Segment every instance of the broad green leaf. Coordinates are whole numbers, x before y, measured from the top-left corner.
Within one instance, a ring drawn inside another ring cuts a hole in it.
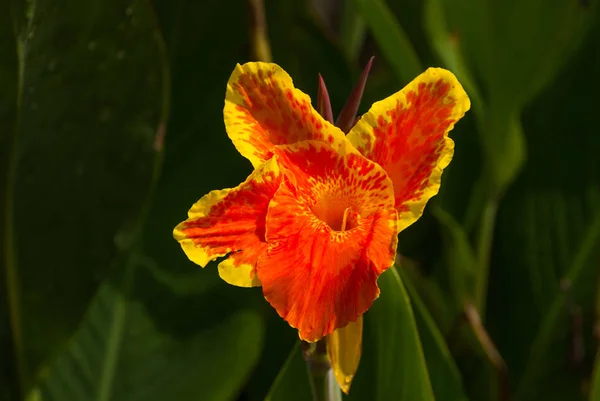
[[[310,380],[307,365],[303,358],[299,342],[293,348],[275,380],[264,401],[305,401],[312,400],[313,395],[311,391]]]
[[[349,400],[367,400],[382,401],[391,399],[401,401],[433,401],[434,397],[419,335],[410,301],[396,268],[391,268],[380,276],[378,283],[381,290],[380,296],[365,315],[365,331],[363,339],[363,354],[356,377],[351,388]]]
[[[600,206],[598,195],[600,180],[597,158],[600,138],[597,134],[594,100],[600,88],[598,80],[589,80],[598,70],[599,25],[596,25],[584,48],[525,114],[523,120],[529,143],[528,162],[519,178],[506,194],[499,210],[491,270],[488,313],[489,330],[509,368],[512,385],[516,388],[527,374],[529,385],[522,388],[524,398],[535,400],[566,394],[563,399],[578,399],[582,385],[579,365],[572,366],[572,361],[594,359],[593,349],[585,346],[584,355],[574,358],[573,345],[583,335],[584,344],[591,340],[592,329],[588,324],[593,317],[592,301],[597,270],[597,247],[576,281],[570,283],[564,280],[582,248]],[[584,323],[579,336],[576,322],[580,319]],[[553,306],[558,298],[563,300],[559,309]],[[540,361],[534,354],[544,356]]]
[[[13,101],[19,108],[11,152],[7,187],[2,189],[8,200],[2,212],[6,217],[6,231],[0,237],[6,247],[6,273],[11,279],[8,292],[10,309],[13,313],[11,329],[24,386],[28,385],[41,362],[54,355],[75,329],[106,270],[117,265],[136,237],[140,219],[154,179],[162,139],[165,99],[164,60],[151,9],[145,0],[131,0],[82,2],[71,0],[58,3],[47,0],[33,0],[28,2],[16,1],[11,2],[12,26],[16,32],[19,92]]]
[[[399,266],[397,270],[406,288],[412,302],[418,329],[423,346],[424,354],[427,364],[433,390],[437,401],[467,401],[463,388],[461,374],[436,323],[430,314],[413,285],[403,271],[402,266]]]
[[[485,93],[486,119],[479,128],[488,164],[487,181],[492,181],[490,191],[494,196],[505,191],[507,185],[513,182],[523,163],[526,154],[520,120],[520,115],[525,104],[551,82],[586,32],[593,13],[590,7],[585,7],[579,2],[529,0],[525,2],[519,0],[503,1],[498,0],[473,2],[468,0],[441,0],[443,6],[436,9],[437,21],[447,23],[447,32],[451,32],[455,42],[454,47],[459,48],[466,61],[466,68],[462,71],[471,70],[482,85],[480,93]],[[432,31],[435,27],[429,29],[433,41],[439,43],[441,36]],[[475,91],[474,111],[479,114],[478,96]]]
[[[517,0],[503,1],[497,0],[474,2],[466,0],[443,0],[444,10],[450,31],[458,35],[463,53],[467,56],[468,63],[473,67],[484,81],[493,103],[516,103],[518,109],[550,82],[575,48],[589,26],[594,11],[589,7],[585,7],[579,2],[531,0],[524,2]]]
[[[535,382],[540,379],[546,369],[548,354],[552,352],[552,345],[558,335],[564,334],[564,329],[568,324],[567,316],[569,299],[567,291],[562,291],[555,298],[543,319],[538,333],[534,341],[528,364],[519,386],[516,399],[522,401],[533,399],[538,390]],[[595,217],[591,222],[578,250],[569,270],[563,280],[570,286],[576,286],[581,278],[590,276],[585,270],[591,271],[596,266],[589,261],[600,241],[600,206]]]
[[[545,400],[552,394],[557,400],[574,397],[581,385],[578,370],[570,368],[574,342],[579,340],[577,336],[588,333],[584,325],[579,334],[574,325],[576,318],[586,322],[592,314],[589,301],[596,272],[597,247],[592,245],[600,240],[598,217],[600,204],[596,203],[596,218],[586,223],[581,219],[585,215],[592,217],[575,196],[567,200],[559,193],[544,193],[537,195],[530,193],[523,199],[522,211],[513,215],[514,221],[521,221],[523,225],[507,231],[505,220],[500,219],[501,229],[496,241],[505,249],[511,249],[510,254],[496,257],[496,266],[507,266],[501,271],[497,270],[491,281],[490,313],[493,317],[493,336],[507,362],[514,381],[518,383],[518,400]],[[518,324],[520,329],[517,333],[508,328]],[[514,265],[504,265],[504,260],[510,260]],[[510,297],[505,296],[509,287]],[[577,358],[588,358],[584,355]]]
[[[45,367],[44,378],[34,392],[40,394],[43,401],[86,401],[175,400],[180,401],[200,399],[210,401],[233,400],[257,360],[262,347],[263,329],[262,319],[254,312],[243,309],[210,324],[197,319],[195,303],[167,292],[159,292],[161,305],[154,305],[151,298],[157,294],[143,268],[136,265],[133,260],[118,280],[105,282],[100,288],[90,307],[82,324],[64,352],[51,364]],[[188,325],[184,331],[180,325]],[[173,321],[166,320],[169,315]]]
[[[447,333],[454,327],[456,320],[457,309],[455,304],[452,300],[452,294],[449,290],[444,277],[439,273],[432,275],[425,275],[419,264],[414,260],[402,257],[396,260],[397,265],[402,266],[402,281],[410,280],[412,286],[417,292],[442,333]],[[438,261],[436,265],[441,264]]]
[[[411,81],[423,71],[423,67],[410,41],[400,25],[394,15],[383,0],[353,0],[360,14],[363,18],[377,42],[378,46],[391,67],[397,78],[401,83],[406,84]]]

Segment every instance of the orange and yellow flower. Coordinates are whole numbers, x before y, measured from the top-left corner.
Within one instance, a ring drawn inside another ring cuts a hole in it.
[[[227,86],[224,113],[226,130],[237,150],[253,164],[254,172],[236,188],[212,191],[192,206],[187,219],[175,228],[174,235],[189,258],[203,267],[219,257],[226,257],[218,266],[220,276],[228,283],[242,287],[261,286],[266,299],[292,327],[297,328],[301,339],[312,342],[327,336],[336,349],[345,337],[355,340],[362,329],[362,316],[378,296],[377,277],[394,263],[398,233],[420,218],[427,201],[438,192],[442,171],[452,159],[454,144],[447,134],[470,107],[469,99],[452,73],[442,69],[430,68],[402,90],[375,104],[346,134],[325,119],[313,108],[309,97],[294,87],[288,74],[275,64],[254,62],[236,66]],[[329,353],[334,365],[340,356],[334,348]],[[357,364],[356,356],[349,364]]]

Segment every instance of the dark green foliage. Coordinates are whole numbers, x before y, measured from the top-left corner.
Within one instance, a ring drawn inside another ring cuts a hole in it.
[[[226,82],[235,64],[252,60],[252,18],[247,0],[191,0],[0,0],[0,401],[108,401],[135,400],[270,401],[309,400],[311,386],[295,333],[265,301],[259,288],[245,289],[231,287],[218,278],[215,263],[202,270],[190,262],[170,234],[192,203],[211,190],[236,186],[252,169],[226,136],[222,115]],[[400,235],[399,264],[380,277],[381,296],[366,315],[362,361],[347,400],[466,401],[600,401],[600,267],[600,130],[597,122],[600,88],[600,26],[598,1],[556,0],[404,0],[264,1],[272,58],[293,77],[295,85],[316,100],[319,72],[326,80],[335,120],[364,64],[376,55],[359,112],[394,92],[428,66],[442,66],[454,71],[472,99],[472,109],[451,134],[457,143],[454,161],[445,172],[440,195],[432,200],[423,217]]]

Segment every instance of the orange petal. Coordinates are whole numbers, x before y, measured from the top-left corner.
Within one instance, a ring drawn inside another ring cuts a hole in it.
[[[257,258],[268,249],[264,238],[265,222],[268,205],[280,184],[282,176],[274,159],[252,173],[247,180],[236,188],[212,191],[194,204],[188,213],[188,219],[178,225],[174,230],[174,236],[190,260],[204,267],[211,261],[230,253],[230,257],[219,264],[219,274],[229,284],[246,287],[261,285],[255,273]]]
[[[377,277],[393,264],[397,242],[396,230],[397,220],[391,181],[383,169],[354,151],[351,147],[337,151],[323,142],[305,141],[299,143],[274,148],[276,159],[288,179],[283,182],[270,203],[266,223],[266,239],[269,244],[268,252],[259,258],[257,270],[267,300],[292,327],[298,328],[302,340],[315,341],[355,320],[369,308],[378,295]]]
[[[224,111],[224,117],[227,133],[240,153],[251,161],[255,168],[271,158],[273,145],[289,144],[308,139],[324,141],[331,143],[344,140],[344,134],[337,128],[325,120],[312,108],[310,97],[294,87],[291,77],[275,63],[252,62],[237,66],[228,81]]]
[[[332,369],[337,382],[344,393],[348,394],[351,383],[356,373],[360,361],[362,344],[363,319],[361,314],[356,322],[352,322],[342,328],[337,329],[326,337],[327,350]]]
[[[454,143],[448,136],[449,132],[470,107],[470,102],[463,88],[451,72],[438,68],[430,68],[399,92],[375,104],[361,118],[348,134],[348,138],[364,156],[376,162],[383,167],[393,181],[395,193],[395,204],[399,214],[399,232],[414,222],[422,215],[426,202],[438,192],[442,171],[449,163],[453,155]]]

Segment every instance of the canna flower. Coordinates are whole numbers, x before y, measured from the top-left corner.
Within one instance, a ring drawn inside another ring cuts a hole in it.
[[[193,205],[186,219],[175,228],[174,236],[190,260],[204,267],[211,261],[225,256],[218,266],[219,276],[230,284],[244,287],[261,286],[264,296],[282,318],[297,330],[301,339],[312,343],[327,336],[328,350],[336,378],[346,393],[359,360],[363,315],[378,296],[377,277],[394,264],[398,234],[421,216],[428,200],[438,192],[442,170],[450,163],[455,145],[447,134],[470,107],[469,99],[452,73],[431,67],[402,90],[377,103],[345,134],[313,108],[309,97],[294,87],[290,76],[275,64],[255,62],[237,66],[227,84],[224,114],[226,131],[238,151],[252,163],[254,170],[244,182],[235,188],[212,191]]]

